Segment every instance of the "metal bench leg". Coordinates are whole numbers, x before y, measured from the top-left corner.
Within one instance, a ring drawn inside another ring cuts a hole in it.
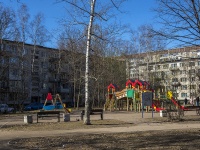
[[[101,113],[101,120],[103,120],[103,113]]]
[[[83,115],[85,115],[81,113],[81,120],[83,120]]]
[[[58,114],[58,122],[60,122],[60,114]]]

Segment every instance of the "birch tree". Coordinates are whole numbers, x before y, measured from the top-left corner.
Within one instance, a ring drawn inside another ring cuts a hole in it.
[[[80,1],[68,0],[59,0],[56,2],[67,2],[65,3],[72,5],[70,6],[74,6],[75,10],[73,13],[79,11],[79,18],[81,13],[82,14],[81,21],[79,20],[69,11],[67,12],[72,16],[74,20],[73,25],[82,24],[86,25],[87,30],[86,47],[85,58],[86,56],[85,63],[85,107],[84,124],[88,125],[91,124],[90,121],[90,117],[91,101],[89,97],[88,85],[90,77],[89,74],[89,57],[91,49],[92,39],[93,36],[95,36],[92,31],[93,31],[93,27],[94,21],[95,21],[99,23],[103,20],[106,21],[114,14],[110,14],[109,15],[108,10],[111,10],[111,8],[116,8],[118,9],[120,5],[124,0],[110,0],[107,2],[106,3],[102,1],[94,0],[86,1],[78,0]],[[89,17],[89,19],[88,23],[85,23],[86,19],[85,15]],[[99,22],[97,21],[99,18]]]
[[[20,99],[19,103],[23,104],[23,103],[27,97],[27,94],[30,93],[30,89],[31,90],[27,83],[30,83],[30,78],[27,77],[27,76],[30,72],[29,73],[30,69],[26,66],[29,64],[29,59],[27,54],[28,50],[26,49],[25,48],[25,44],[28,38],[29,17],[28,8],[25,4],[22,4],[19,8],[17,14],[18,20],[17,32],[18,31],[17,37],[20,39],[16,39],[16,42],[18,42],[17,47],[20,64],[19,75],[20,73],[20,80],[21,82],[19,86],[20,88],[19,92],[21,96],[17,99],[19,100]],[[21,43],[23,44],[18,44]]]

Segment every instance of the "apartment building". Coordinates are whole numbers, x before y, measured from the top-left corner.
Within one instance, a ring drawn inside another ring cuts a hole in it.
[[[72,101],[73,94],[72,82],[69,82],[69,70],[65,69],[68,68],[68,63],[60,61],[66,59],[67,55],[61,55],[60,51],[56,49],[48,48],[41,46],[36,46],[28,44],[23,45],[23,43],[4,40],[0,50],[0,103],[15,104],[20,104],[22,103],[27,104],[33,102],[44,102],[48,92],[52,92],[53,95],[59,93],[62,99],[65,103]]]
[[[156,96],[159,99],[166,98],[166,91],[171,90],[175,98],[181,102],[187,97],[192,102],[194,102],[195,98],[200,95],[200,84],[199,80],[200,74],[200,46],[194,46],[192,47],[187,47],[175,49],[159,51],[151,51],[144,53],[127,56],[127,78],[134,79],[139,79],[147,81],[151,84],[151,87],[155,90]]]

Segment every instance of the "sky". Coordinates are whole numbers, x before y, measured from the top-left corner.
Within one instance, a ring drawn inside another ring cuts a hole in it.
[[[29,10],[30,16],[32,19],[37,13],[41,12],[44,14],[45,18],[45,25],[47,29],[51,32],[57,28],[58,28],[58,26],[57,22],[65,16],[66,12],[63,3],[55,3],[55,0],[0,0],[0,1],[4,6],[8,6],[16,10],[20,7],[21,3],[23,3],[27,5]],[[120,8],[121,10],[127,12],[125,13],[119,14],[118,16],[122,23],[129,25],[132,29],[136,29],[140,26],[144,24],[150,24],[154,25],[155,23],[155,19],[154,21],[155,14],[152,10],[152,8],[155,8],[156,4],[156,0],[128,0],[128,1],[124,3],[122,7]],[[55,47],[56,43],[55,42],[51,43],[48,44],[51,44],[51,47]]]

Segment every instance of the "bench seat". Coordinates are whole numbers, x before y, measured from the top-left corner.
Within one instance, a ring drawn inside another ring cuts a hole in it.
[[[90,115],[100,115],[102,121],[103,119],[103,109],[93,109],[90,111]],[[82,110],[81,113],[81,120],[83,120],[83,116],[85,115],[85,110]]]
[[[42,112],[37,112],[37,124],[38,122],[38,118],[49,117],[57,117],[58,118],[58,122],[60,122],[60,111],[40,111]]]

